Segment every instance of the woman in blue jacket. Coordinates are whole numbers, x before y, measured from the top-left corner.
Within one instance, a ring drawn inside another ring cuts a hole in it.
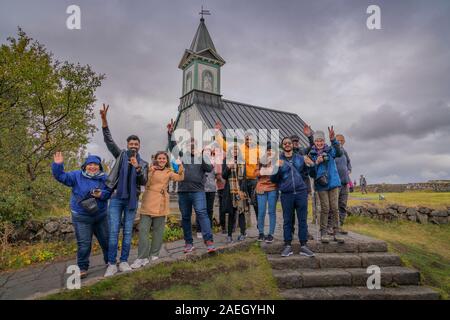
[[[327,231],[328,217],[331,212],[334,241],[345,242],[338,232],[339,228],[339,211],[338,206],[339,188],[341,185],[339,174],[336,165],[335,158],[340,157],[342,152],[339,142],[336,139],[333,127],[328,128],[331,147],[325,143],[325,135],[323,131],[316,131],[314,134],[314,145],[308,155],[314,164],[309,168],[310,175],[314,180],[314,187],[319,195],[321,209],[320,224],[321,242],[328,243],[331,239],[328,235]]]
[[[89,258],[91,250],[92,238],[95,235],[102,249],[105,263],[107,263],[108,243],[107,202],[111,194],[110,190],[105,185],[107,176],[103,171],[100,157],[92,155],[88,156],[80,170],[64,172],[63,156],[61,152],[57,152],[54,156],[54,161],[52,164],[52,173],[56,180],[65,185],[72,188],[70,207],[72,215],[72,221],[75,231],[77,242],[77,264],[80,269],[82,278],[87,276],[87,271],[89,267]]]

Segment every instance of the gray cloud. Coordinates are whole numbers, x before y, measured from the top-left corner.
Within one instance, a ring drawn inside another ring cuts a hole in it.
[[[374,1],[349,0],[341,1],[210,0],[206,4],[213,14],[205,19],[217,49],[228,63],[222,68],[222,93],[225,98],[297,113],[316,129],[324,129],[331,124],[347,136],[347,148],[353,159],[355,176],[365,172],[371,182],[421,181],[437,177],[450,178],[449,151],[441,146],[449,142],[449,132],[446,125],[449,121],[450,83],[450,1],[432,1],[376,1],[382,11],[382,30],[370,31],[366,28],[366,7]],[[74,1],[44,0],[37,1],[3,0],[0,5],[0,36],[3,43],[8,35],[15,35],[17,25],[47,46],[60,59],[90,64],[97,72],[106,73],[107,78],[97,93],[99,103],[106,102],[111,105],[110,124],[115,139],[125,146],[125,138],[133,132],[143,139],[142,153],[146,157],[165,146],[165,122],[176,117],[181,87],[181,71],[176,68],[185,48],[189,46],[198,24],[198,10],[205,1],[160,1],[78,0],[82,13],[82,31],[70,31],[65,28],[65,8]],[[97,132],[88,146],[88,151],[110,158],[102,140],[101,132]]]

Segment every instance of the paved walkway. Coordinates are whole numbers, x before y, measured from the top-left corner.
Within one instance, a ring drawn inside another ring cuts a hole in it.
[[[35,299],[60,290],[66,287],[66,281],[69,275],[66,272],[68,266],[77,264],[75,259],[71,259],[66,261],[44,264],[16,271],[0,273],[0,300],[21,299]],[[207,254],[203,240],[196,238],[194,232],[194,245],[196,249],[193,253],[188,255],[184,254],[184,240],[180,240],[172,242],[164,243],[163,247],[160,254],[161,259],[150,263],[147,268],[159,263],[188,259],[194,259]],[[248,238],[244,243],[236,242],[232,244],[226,244],[226,235],[220,234],[214,234],[214,238],[215,244],[219,252],[228,250],[255,241],[258,235],[256,228],[256,221],[254,213],[252,211],[252,226],[247,230]],[[102,255],[93,255],[90,260],[90,267],[88,277],[82,280],[82,286],[94,283],[100,281],[103,277],[106,267],[104,263]],[[129,262],[132,263],[137,256],[137,248],[133,248],[130,253]],[[234,238],[236,241],[237,235],[235,232]]]

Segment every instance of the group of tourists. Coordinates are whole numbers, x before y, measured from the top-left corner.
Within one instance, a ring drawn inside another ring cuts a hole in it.
[[[343,135],[336,135],[332,126],[328,129],[330,145],[325,143],[325,134],[321,131],[312,132],[311,128],[305,124],[303,132],[308,138],[310,146],[302,147],[298,136],[284,137],[281,142],[281,151],[279,155],[269,141],[263,148],[250,135],[246,135],[243,143],[225,141],[222,135],[220,122],[216,122],[214,145],[203,148],[194,138],[189,140],[187,146],[178,146],[175,140],[173,120],[168,125],[168,151],[159,151],[153,156],[150,164],[141,158],[139,153],[141,142],[137,135],[128,136],[126,149],[122,149],[114,142],[107,121],[108,106],[103,105],[100,111],[104,140],[108,149],[115,158],[115,163],[107,175],[99,156],[89,155],[79,170],[65,173],[63,153],[55,153],[52,171],[56,180],[72,188],[70,206],[78,247],[76,260],[83,278],[87,275],[93,235],[98,239],[107,267],[105,277],[139,268],[158,258],[162,246],[166,218],[170,211],[169,183],[176,182],[186,255],[194,250],[192,214],[194,210],[197,238],[202,238],[208,252],[216,251],[213,236],[213,214],[216,193],[219,199],[219,221],[222,231],[227,237],[227,243],[246,240],[251,207],[254,211],[259,232],[258,241],[273,242],[277,220],[276,213],[277,203],[280,198],[282,210],[284,247],[280,255],[285,257],[293,254],[292,245],[297,217],[297,231],[301,255],[313,257],[314,253],[307,245],[308,240],[313,238],[308,231],[308,198],[314,189],[320,202],[320,241],[326,243],[331,241],[344,242],[342,226],[345,218],[351,167],[350,159],[344,148],[345,140]],[[140,213],[138,255],[132,265],[128,263],[136,212]],[[118,263],[119,232],[122,228],[121,252]],[[269,215],[269,230],[265,234],[265,216]],[[232,237],[238,227],[237,239]],[[140,198],[141,188],[145,190]]]

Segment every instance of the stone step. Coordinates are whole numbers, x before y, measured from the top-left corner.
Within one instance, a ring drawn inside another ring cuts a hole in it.
[[[386,242],[377,240],[369,241],[362,241],[348,240],[344,243],[331,242],[327,244],[323,244],[319,242],[314,240],[308,242],[308,247],[316,253],[353,253],[376,252],[387,252],[387,246]],[[265,243],[261,243],[261,248],[268,254],[280,254],[284,246],[283,242],[279,241],[280,242],[274,242],[270,244]],[[292,244],[295,255],[299,253],[300,246],[299,243]]]
[[[427,287],[421,286],[409,286],[387,287],[383,287],[379,290],[370,290],[366,286],[362,287],[345,287],[311,288],[289,289],[280,293],[285,299],[292,300],[436,300],[440,298],[440,294]]]
[[[371,274],[366,274],[366,268],[331,268],[327,269],[315,269],[293,270],[273,270],[273,275],[277,282],[279,288],[283,289],[296,288],[328,287],[339,286],[365,286],[368,278]],[[420,273],[416,270],[403,267],[393,266],[395,267],[381,267],[381,286],[400,285],[418,285],[420,281]]]
[[[279,254],[268,255],[267,258],[273,269],[279,270],[286,269],[291,269],[295,270],[303,268],[315,269],[320,268],[360,268],[367,267],[371,265],[376,265],[380,267],[393,266],[401,266],[401,261],[398,255],[392,253],[382,252],[374,252],[372,253],[317,253],[315,257],[307,257],[297,254],[287,257],[283,257]]]

